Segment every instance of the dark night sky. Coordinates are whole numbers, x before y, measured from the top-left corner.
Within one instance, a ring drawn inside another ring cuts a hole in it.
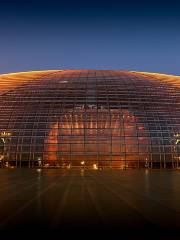
[[[23,71],[43,69],[121,69],[167,73],[180,75],[180,1],[141,0],[137,0],[116,1],[112,0],[106,1],[90,0],[79,1],[74,0],[50,1],[32,1],[1,0],[0,11],[0,73],[19,71]]]

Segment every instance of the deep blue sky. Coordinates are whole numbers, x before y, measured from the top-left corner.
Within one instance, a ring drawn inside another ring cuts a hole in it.
[[[168,73],[180,75],[180,1],[170,0],[172,1],[149,0],[103,1],[94,0],[74,1],[63,0],[61,1],[38,1],[33,0],[29,1],[3,0],[0,6],[0,73],[19,71],[23,71],[43,69],[120,69],[144,71]]]

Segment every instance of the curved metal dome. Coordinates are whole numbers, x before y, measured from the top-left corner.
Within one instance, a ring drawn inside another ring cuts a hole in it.
[[[107,167],[117,168],[140,167],[155,167],[170,168],[179,166],[180,154],[180,77],[168,75],[136,72],[100,70],[50,70],[0,75],[0,167],[45,166],[67,167],[80,166],[97,169]]]

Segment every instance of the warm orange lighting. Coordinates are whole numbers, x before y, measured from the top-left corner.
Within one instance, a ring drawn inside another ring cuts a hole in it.
[[[111,110],[111,119],[109,118],[107,109],[98,109],[98,115],[99,121],[97,121],[96,114],[97,109],[90,109],[86,110],[82,109],[78,109],[78,114],[74,113],[68,113],[61,117],[61,121],[50,125],[49,128],[50,130],[47,137],[44,142],[45,146],[45,151],[43,159],[51,165],[58,161],[61,166],[71,164],[74,166],[81,166],[85,165],[88,167],[95,169],[102,166],[124,168],[125,160],[130,161],[129,166],[133,165],[134,162],[139,160],[139,155],[133,153],[140,151],[143,153],[143,158],[147,157],[147,152],[144,152],[143,145],[148,143],[148,139],[145,134],[143,137],[130,137],[133,136],[137,136],[136,118],[129,110]],[[143,124],[139,125],[138,134],[145,132],[145,128]],[[119,130],[123,127],[123,131]],[[86,119],[84,117],[86,113]],[[98,167],[96,166],[98,161]],[[109,137],[111,134],[112,138]],[[89,120],[87,121],[87,116]]]
[[[152,77],[156,79],[157,79],[157,81],[165,82],[165,83],[173,85],[177,87],[180,87],[180,76],[165,74],[157,73],[143,72],[131,71],[130,73],[134,74],[141,75],[146,78],[147,78],[147,80],[152,78]]]
[[[0,121],[0,159],[2,159],[1,167],[7,161],[16,166],[41,167],[53,166],[67,168],[78,166],[82,169],[88,168],[92,169],[110,167],[114,168],[141,167],[147,166],[154,167],[166,167],[178,165],[180,136],[179,121],[179,98],[180,76],[167,75],[156,73],[116,71],[72,70],[49,70],[4,74],[0,75],[1,112]]]
[[[98,169],[97,164],[93,164],[93,169],[96,170]]]
[[[176,137],[180,137],[180,134],[175,134],[174,136]]]
[[[10,132],[6,132],[4,131],[0,133],[1,136],[4,137],[11,136],[11,133]]]
[[[19,72],[15,73],[1,74],[0,77],[0,83],[1,81],[0,88],[0,93],[3,92],[13,89],[18,86],[28,82],[32,80],[36,81],[40,78],[46,77],[46,78],[51,74],[55,74],[55,73],[63,71],[64,70],[42,70],[40,71]]]

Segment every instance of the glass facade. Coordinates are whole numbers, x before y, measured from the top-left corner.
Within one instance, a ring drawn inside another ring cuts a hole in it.
[[[55,71],[40,71],[0,75],[0,167],[59,167],[68,168],[72,167],[105,168],[179,168],[180,154],[180,77],[168,75],[136,72],[101,70],[73,70]]]

